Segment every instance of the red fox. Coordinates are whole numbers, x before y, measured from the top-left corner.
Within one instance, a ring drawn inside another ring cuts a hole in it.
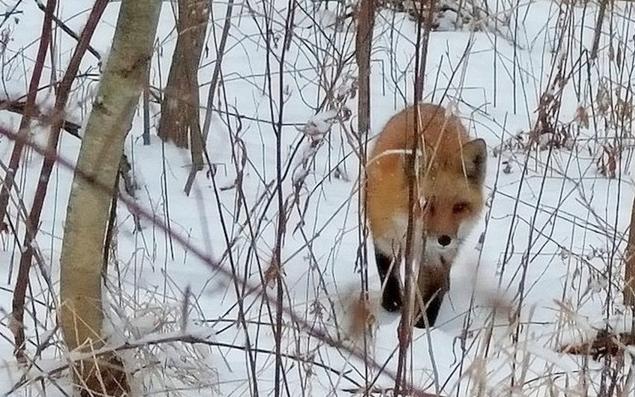
[[[406,246],[406,236],[409,214],[413,215],[412,253],[411,258],[418,258],[423,248],[423,236],[426,236],[425,251],[417,280],[420,297],[426,306],[425,315],[430,326],[434,325],[443,299],[449,288],[450,268],[459,247],[476,221],[484,204],[483,186],[486,170],[486,145],[483,139],[470,139],[466,130],[457,117],[448,113],[444,107],[431,104],[421,104],[411,106],[394,115],[383,128],[369,156],[365,176],[366,215],[374,245],[376,263],[383,288],[381,304],[388,312],[401,309],[402,301],[399,270]],[[408,171],[409,158],[412,154],[413,138],[418,139],[415,169]],[[409,179],[414,178],[414,207],[409,211]],[[419,309],[415,326],[421,328],[427,325]],[[418,127],[415,131],[415,114],[418,110]]]

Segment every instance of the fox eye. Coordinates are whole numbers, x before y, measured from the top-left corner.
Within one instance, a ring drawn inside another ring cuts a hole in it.
[[[462,203],[458,203],[453,206],[453,212],[454,214],[458,214],[466,211],[469,209],[469,205],[467,203],[461,202]]]

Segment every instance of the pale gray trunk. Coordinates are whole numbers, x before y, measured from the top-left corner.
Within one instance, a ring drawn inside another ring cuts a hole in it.
[[[126,134],[130,128],[151,56],[161,5],[161,0],[123,0],[121,5],[112,47],[91,112],[83,139],[70,195],[61,256],[61,311],[60,320],[65,342],[70,350],[88,351],[100,347],[103,343],[101,336],[103,318],[101,270],[105,238],[110,206]],[[122,393],[112,390],[102,390],[102,384],[109,388],[109,379],[116,383],[112,373],[103,373],[119,360],[101,358],[97,372],[93,360],[87,360],[77,367],[78,382],[86,389],[81,394],[104,393],[114,395]]]

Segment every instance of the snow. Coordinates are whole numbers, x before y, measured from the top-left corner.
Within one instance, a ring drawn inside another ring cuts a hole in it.
[[[344,395],[364,384],[365,365],[345,348],[364,346],[350,331],[354,303],[360,294],[359,157],[354,28],[337,19],[337,6],[300,0],[296,9],[294,37],[285,58],[283,76],[278,71],[288,2],[276,0],[270,29],[278,45],[271,48],[271,99],[268,93],[266,42],[260,33],[265,28],[261,3],[236,3],[222,71],[224,86],[217,90],[207,150],[216,173],[199,172],[189,197],[182,191],[190,169],[188,151],[163,143],[154,135],[149,146],[142,145],[143,115],[139,108],[125,147],[139,189],[135,201],[152,218],[142,218],[140,233],[124,201],[118,204],[117,262],[110,267],[107,307],[112,346],[130,343],[141,348],[124,350],[124,359],[135,371],[135,389],[144,394],[171,392],[189,396],[213,390],[223,395],[273,394],[275,369],[274,304],[266,304],[263,293],[275,298],[275,283],[259,287],[271,265],[277,233],[276,133],[271,121],[282,108],[281,167],[288,175],[282,187],[286,224],[281,255],[286,307],[295,313],[295,322],[285,313],[282,342],[283,360],[289,395]],[[597,392],[603,363],[557,352],[563,344],[587,339],[608,322],[614,329],[629,329],[630,313],[622,304],[622,259],[633,197],[632,148],[629,135],[624,140],[616,179],[601,175],[595,161],[621,131],[619,121],[604,116],[591,99],[602,85],[617,97],[629,99],[629,59],[633,59],[633,4],[617,1],[610,28],[606,23],[598,60],[587,63],[585,50],[591,47],[597,11],[594,4],[576,6],[571,18],[562,2],[543,1],[521,2],[519,8],[500,1],[501,19],[511,24],[496,35],[490,23],[479,32],[449,31],[431,33],[424,91],[427,101],[442,101],[457,111],[472,133],[488,143],[487,207],[452,268],[452,286],[433,330],[414,330],[409,380],[417,387],[446,396],[493,395],[539,396],[584,390]],[[68,385],[67,360],[55,323],[60,251],[73,171],[59,164],[51,176],[37,243],[54,287],[52,291],[36,265],[31,271],[32,298],[27,295],[27,353],[33,355],[39,342],[53,337],[26,377],[34,381],[11,394],[61,396]],[[406,14],[383,10],[377,16],[372,58],[371,139],[390,116],[412,100],[416,27]],[[24,11],[4,24],[12,32],[3,57],[18,59],[2,71],[2,98],[17,99],[24,95],[37,49],[43,14],[33,2],[22,2],[17,9]],[[0,235],[0,392],[10,391],[24,374],[15,364],[9,321],[20,250],[11,234]],[[369,241],[368,285],[374,322],[368,348],[371,359],[386,367],[374,386],[388,389],[397,367],[399,315],[383,311],[379,304],[379,282]],[[522,150],[538,118],[539,101],[544,91],[561,98],[555,126],[571,133],[571,142],[561,148]],[[97,87],[99,60],[87,53],[79,72],[91,74],[76,81],[66,116],[85,125]],[[172,7],[164,2],[151,78],[154,86],[165,85],[176,38]],[[10,219],[30,209],[43,157],[29,150],[17,174]],[[111,44],[119,2],[109,4],[91,44],[105,58]],[[61,1],[57,16],[77,32],[84,25],[90,7],[83,0]],[[215,58],[215,40],[209,36],[199,75],[201,102],[205,104]],[[55,31],[56,75],[59,79],[76,43],[60,31]],[[60,142],[60,156],[74,164],[79,151],[79,139],[64,134]],[[221,35],[226,3],[212,3],[216,35]],[[0,110],[0,126],[16,131],[21,116]],[[45,124],[34,123],[33,140],[45,146],[49,132]],[[591,116],[588,130],[574,121],[579,106],[587,107]],[[610,39],[625,54],[623,70],[610,58]],[[0,156],[7,165],[13,143],[0,136]],[[37,98],[43,109],[53,105],[54,93],[44,89]],[[550,84],[562,60],[567,82]],[[153,134],[158,124],[160,106],[151,104]],[[205,343],[155,342],[183,337],[210,342]],[[319,108],[332,84],[333,106]],[[41,84],[49,83],[52,71],[48,61]],[[563,29],[571,39],[558,44]],[[377,375],[376,368],[369,367],[369,380]],[[170,236],[156,222],[168,225]],[[23,220],[15,228],[23,235]],[[609,289],[611,306],[604,305]],[[327,334],[330,344],[317,336]]]

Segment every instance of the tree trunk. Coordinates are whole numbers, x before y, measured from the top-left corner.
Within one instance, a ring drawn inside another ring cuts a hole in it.
[[[370,85],[371,64],[370,62],[375,14],[375,0],[362,0],[359,4],[356,38],[356,63],[358,67],[358,121],[357,130],[360,147],[360,154],[365,166],[368,138],[370,127],[371,90]],[[361,267],[361,280],[362,292],[360,302],[361,307],[368,307],[368,255],[364,248],[360,251]],[[363,327],[364,347],[364,378],[367,389],[372,377],[369,371],[367,334],[369,325],[367,320],[368,316],[364,316]],[[362,228],[361,241],[366,241],[366,229]],[[366,202],[361,202],[362,209],[361,214],[366,207]],[[365,197],[360,194],[360,198]]]
[[[631,308],[632,323],[631,328],[631,335],[635,336],[635,198],[633,202],[629,230],[629,235],[626,252],[625,271],[625,282],[623,294],[624,302],[625,305]]]
[[[594,31],[594,35],[590,57],[591,60],[595,60],[597,57],[599,48],[599,44],[602,33],[602,28],[606,12],[606,9],[609,3],[609,0],[601,0],[600,2],[596,24]]]
[[[200,170],[204,167],[203,156],[203,145],[199,120],[199,87],[197,74],[205,36],[209,9],[207,0],[178,0],[178,16],[177,27],[178,37],[165,90],[165,94],[161,104],[161,117],[158,130],[159,137],[164,141],[171,141],[178,147],[188,148],[188,141],[191,146],[192,160],[196,169]]]
[[[72,186],[65,225],[61,256],[60,323],[69,352],[75,350],[85,353],[103,346],[104,342],[101,335],[103,318],[101,272],[106,230],[115,183],[126,135],[131,126],[134,114],[144,82],[144,77],[152,56],[152,50],[161,4],[161,0],[124,0],[121,4],[111,52],[96,96],[83,139]],[[82,359],[75,367],[75,384],[81,386],[81,395],[122,395],[129,387],[120,361],[113,355]]]

